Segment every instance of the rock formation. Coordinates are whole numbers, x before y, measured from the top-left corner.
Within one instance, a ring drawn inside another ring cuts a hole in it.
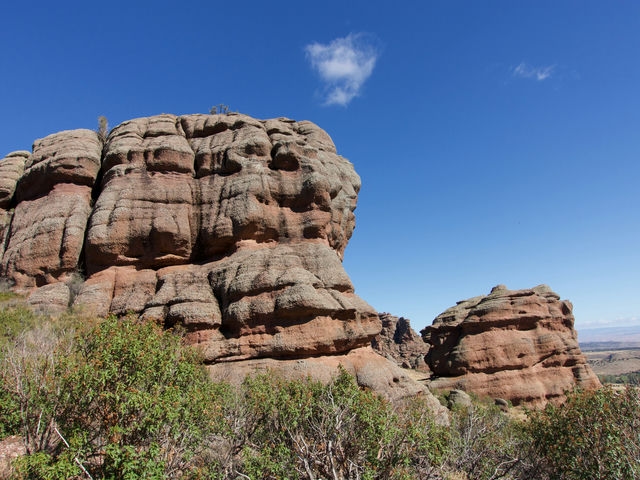
[[[380,334],[375,337],[372,342],[372,347],[386,357],[404,368],[414,369],[422,371],[429,371],[425,361],[425,356],[429,349],[429,345],[423,341],[422,337],[412,329],[409,319],[394,316],[388,313],[379,313],[382,324],[382,328]]]
[[[562,299],[547,286],[543,285],[530,289],[512,291],[503,286],[494,287],[489,295],[472,298],[461,302],[439,315],[432,324],[421,332],[423,337],[431,346],[426,360],[434,375],[431,387],[443,389],[457,388],[480,395],[509,400],[515,405],[541,406],[550,401],[559,402],[565,398],[564,392],[578,386],[586,389],[599,387],[600,383],[581,352],[577,341],[571,302]]]
[[[63,309],[72,304],[86,305],[99,316],[137,314],[169,326],[182,325],[189,341],[200,346],[213,374],[227,375],[243,371],[250,362],[266,363],[283,371],[295,371],[303,362],[313,369],[344,363],[365,384],[392,398],[426,391],[373,351],[369,345],[381,328],[377,313],[357,295],[343,267],[342,255],[355,226],[354,213],[360,181],[351,164],[337,154],[331,138],[315,124],[280,118],[264,121],[238,114],[177,116],[165,114],[124,122],[111,131],[104,145],[96,133],[88,130],[64,131],[34,142],[33,152],[14,152],[0,162],[0,234],[4,239],[0,274],[11,281],[36,306]],[[77,283],[78,271],[86,274],[86,282]],[[374,380],[368,362],[380,371]]]

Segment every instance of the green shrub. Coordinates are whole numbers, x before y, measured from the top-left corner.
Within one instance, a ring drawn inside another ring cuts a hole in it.
[[[569,395],[567,402],[560,406],[548,405],[543,412],[532,413],[529,428],[529,432],[536,447],[546,461],[553,479],[581,480],[592,479],[633,479],[640,478],[640,392],[631,386],[621,390],[606,387],[595,391],[577,391]]]
[[[261,375],[245,381],[244,394],[250,414],[255,418],[253,434],[249,436],[243,450],[243,473],[252,478],[360,478],[375,479],[427,477],[442,457],[442,427],[437,426],[425,404],[418,400],[396,411],[390,404],[371,392],[360,389],[352,376],[342,369],[337,376],[327,385],[311,380],[285,381],[273,375]]]
[[[4,357],[6,348],[10,345],[24,332],[34,327],[44,320],[25,306],[19,305],[10,305],[0,308],[0,358]],[[0,294],[3,296],[15,297],[15,295],[7,292]]]
[[[20,415],[19,404],[14,396],[1,387],[0,389],[0,440],[12,435],[16,435],[20,434],[21,420]]]
[[[3,392],[18,401],[21,413],[21,428],[31,457],[22,462],[21,472],[29,472],[24,478],[68,478],[71,472],[80,473],[80,464],[96,478],[169,478],[190,473],[199,453],[207,448],[209,439],[221,422],[216,403],[216,387],[208,378],[195,351],[181,346],[180,338],[152,324],[130,319],[120,320],[110,318],[68,342],[69,335],[58,336],[41,330],[33,331],[6,359],[7,364],[28,365],[3,384]],[[28,348],[31,341],[37,348]]]
[[[369,391],[359,388],[354,378],[342,369],[328,385],[309,379],[288,381],[270,372],[250,378],[238,387],[210,382],[197,351],[182,345],[180,336],[134,318],[110,318],[96,325],[70,314],[57,320],[48,320],[15,306],[0,311],[0,437],[20,432],[29,452],[16,463],[14,478],[55,480],[84,476],[83,468],[94,478],[291,479],[349,478],[372,479],[454,478],[479,479],[640,479],[640,394],[636,388],[572,393],[564,406],[548,406],[544,411],[529,413],[529,421],[517,421],[494,406],[474,400],[472,407],[453,410],[450,427],[437,426],[424,400],[418,398],[396,407]]]
[[[8,366],[4,361],[6,354],[18,337],[38,323],[38,317],[31,311],[25,307],[13,305],[0,309],[0,364],[2,371],[0,378],[4,383],[4,379],[10,372],[6,370]],[[19,403],[14,395],[4,388],[0,388],[0,440],[8,436],[20,434],[21,421]],[[0,295],[4,301],[9,297],[13,298],[16,296],[3,291]]]
[[[627,385],[640,386],[640,371],[636,371],[617,375],[598,375],[600,381],[604,384],[623,384]]]
[[[511,417],[500,410],[499,406],[473,398],[472,406],[455,408],[452,413],[449,442],[449,454],[446,460],[446,472],[464,474],[465,478],[482,479],[495,479],[499,478],[520,479],[542,478],[539,459],[533,450],[530,440],[526,434],[524,423]]]

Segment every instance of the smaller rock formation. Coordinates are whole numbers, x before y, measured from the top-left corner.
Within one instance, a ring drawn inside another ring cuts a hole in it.
[[[473,404],[470,395],[462,390],[453,389],[449,393],[447,400],[447,405],[450,410],[459,409],[466,409],[471,408]]]
[[[379,316],[382,322],[382,331],[372,340],[372,347],[385,357],[404,368],[414,369],[422,371],[429,371],[425,360],[425,356],[429,349],[429,345],[425,343],[418,333],[413,330],[410,324],[410,320],[403,317],[397,317],[387,313],[380,313]]]
[[[600,383],[588,364],[578,345],[571,302],[562,299],[545,284],[529,289],[512,291],[501,285],[494,288],[489,295],[472,298],[458,303],[438,316],[430,326],[421,331],[424,340],[432,345],[426,358],[434,376],[430,387],[438,389],[457,388],[483,396],[506,399],[517,405],[541,406],[550,401],[556,403],[565,400],[565,392],[577,386],[586,389],[598,388]]]

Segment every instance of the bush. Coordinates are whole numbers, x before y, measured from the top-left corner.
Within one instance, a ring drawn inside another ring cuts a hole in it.
[[[371,392],[360,389],[352,376],[343,370],[327,386],[313,380],[285,381],[273,375],[260,375],[244,383],[244,396],[255,421],[253,434],[248,437],[243,452],[243,473],[251,478],[337,478],[361,478],[376,479],[429,477],[442,455],[442,428],[436,425],[425,404],[418,400],[397,411],[388,403]]]
[[[96,130],[99,139],[103,145],[105,144],[109,133],[108,121],[105,116],[98,116],[98,126]]]
[[[543,412],[532,413],[529,428],[530,434],[535,446],[547,462],[551,478],[572,480],[593,479],[633,479],[640,478],[640,392],[631,386],[621,390],[606,387],[595,391],[577,391],[569,395],[567,402],[560,406],[548,405]]]
[[[623,384],[635,386],[640,386],[640,371],[636,371],[617,375],[600,375],[598,376],[600,380],[603,384]]]
[[[0,389],[0,396],[4,399],[1,417],[2,429],[8,434],[21,433],[28,453],[44,452],[51,453],[59,442],[55,429],[55,418],[60,415],[64,406],[59,403],[60,383],[58,378],[59,370],[59,359],[68,353],[72,335],[64,321],[55,323],[17,309],[14,316],[4,310],[9,321],[4,326],[5,339],[0,360],[0,378],[2,382]],[[32,322],[38,322],[30,329],[21,331],[18,320],[24,320],[27,325]],[[17,426],[14,419],[19,419]]]
[[[0,440],[12,435],[16,435],[20,434],[21,419],[20,414],[19,405],[15,397],[8,392],[4,388],[0,388]]]
[[[520,479],[541,478],[539,458],[531,447],[531,443],[525,432],[525,424],[521,421],[513,418],[501,411],[498,406],[475,399],[470,407],[461,406],[454,408],[451,418],[451,426],[449,442],[449,454],[446,460],[446,470],[451,473],[459,473],[470,479],[492,479],[505,478]]]
[[[15,306],[0,312],[0,437],[20,433],[24,439],[28,454],[17,462],[14,478],[63,479],[84,476],[83,468],[94,478],[338,479],[440,479],[444,478],[487,479],[640,479],[640,392],[632,388],[574,392],[563,406],[548,405],[544,411],[530,413],[528,420],[518,421],[491,405],[475,400],[472,406],[453,410],[450,428],[436,425],[426,403],[419,398],[395,407],[371,392],[359,388],[354,378],[343,370],[327,385],[310,379],[289,381],[271,373],[256,375],[237,387],[210,382],[197,351],[182,345],[180,337],[153,324],[130,318],[119,320],[112,317],[94,326],[71,315],[50,321]]]
[[[210,382],[195,351],[180,346],[180,338],[152,324],[131,319],[119,320],[112,317],[94,328],[79,335],[73,343],[64,341],[69,335],[58,336],[38,330],[21,341],[5,360],[8,365],[28,365],[23,368],[14,368],[15,374],[3,383],[2,390],[20,404],[22,429],[30,456],[23,460],[17,472],[25,478],[69,478],[72,472],[77,475],[83,467],[95,478],[171,478],[197,470],[196,461],[199,453],[207,448],[209,439],[217,427],[216,385]],[[25,348],[29,338],[37,339],[38,349]]]

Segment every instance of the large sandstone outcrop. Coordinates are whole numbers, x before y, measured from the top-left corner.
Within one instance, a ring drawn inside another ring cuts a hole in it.
[[[421,331],[423,337],[431,346],[426,360],[435,377],[431,387],[444,389],[457,388],[484,396],[507,399],[518,405],[542,406],[549,401],[558,402],[565,398],[565,392],[577,386],[588,389],[600,387],[600,383],[588,364],[578,345],[571,302],[563,300],[546,285],[529,289],[512,291],[503,286],[494,287],[490,294],[463,301],[439,315],[430,326]]]
[[[111,131],[104,145],[94,131],[80,130],[61,132],[36,141],[32,153],[16,152],[0,162],[0,206],[6,239],[0,273],[29,295],[32,305],[62,309],[70,304],[85,305],[99,315],[135,313],[168,326],[182,325],[190,341],[201,346],[212,373],[240,371],[251,362],[263,361],[284,371],[294,371],[301,359],[334,371],[338,362],[346,364],[362,379],[371,375],[365,358],[388,373],[362,384],[375,385],[391,398],[405,395],[417,386],[406,382],[396,366],[379,357],[369,346],[382,327],[376,312],[357,295],[343,267],[342,255],[355,226],[354,213],[360,181],[351,164],[337,154],[331,138],[315,124],[284,119],[258,120],[241,114],[176,116],[165,114],[126,121]],[[87,276],[83,284],[77,284],[79,270]]]

